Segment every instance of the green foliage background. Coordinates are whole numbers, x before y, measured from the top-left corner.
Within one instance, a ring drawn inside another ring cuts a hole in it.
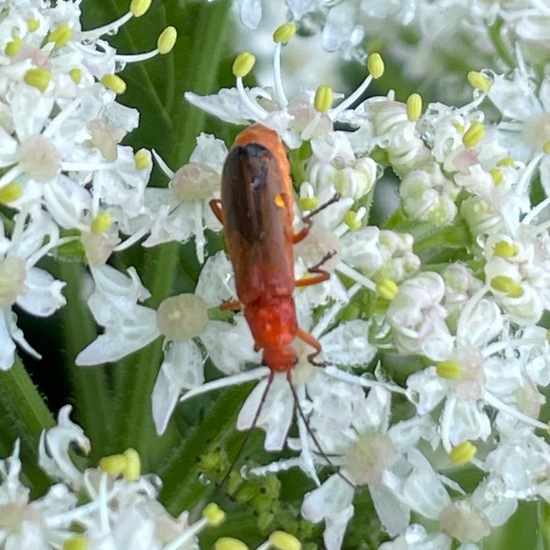
[[[253,386],[247,385],[207,395],[179,407],[165,435],[157,437],[152,423],[150,395],[162,358],[161,339],[117,364],[86,368],[75,368],[74,358],[96,335],[96,327],[81,296],[81,284],[85,269],[81,264],[49,260],[47,267],[55,276],[68,282],[66,292],[68,303],[53,320],[49,331],[21,314],[22,329],[45,358],[40,364],[24,358],[26,370],[19,360],[11,371],[0,373],[0,455],[9,455],[16,437],[22,438],[23,481],[31,486],[35,497],[44,493],[50,482],[37,466],[37,443],[41,430],[52,427],[57,410],[67,402],[74,406],[73,419],[81,425],[93,443],[90,457],[74,457],[83,467],[94,466],[100,457],[133,447],[141,453],[144,472],[155,472],[163,479],[162,501],[174,516],[186,509],[195,514],[208,500],[218,500],[228,512],[228,521],[220,528],[206,532],[202,540],[204,548],[211,548],[216,536],[235,536],[254,546],[278,527],[296,533],[306,542],[306,548],[322,548],[321,526],[311,526],[299,518],[298,511],[303,494],[314,487],[299,471],[283,474],[281,484],[274,478],[245,482],[235,471],[222,491],[215,486],[224,476],[244,437],[234,429],[236,414]],[[189,90],[203,95],[233,84],[231,66],[235,52],[232,44],[238,30],[230,15],[231,0],[201,1],[155,0],[148,14],[127,24],[108,41],[122,53],[145,52],[155,47],[157,36],[169,24],[178,30],[178,40],[171,54],[126,67],[121,74],[129,87],[119,101],[141,111],[140,127],[125,140],[136,148],[154,148],[174,170],[186,162],[201,131],[213,133],[229,144],[238,129],[221,124],[185,102],[183,92]],[[172,243],[150,250],[134,250],[117,255],[112,264],[122,270],[135,265],[152,296],[147,305],[155,308],[165,297],[194,289],[200,269],[192,243]],[[513,520],[483,543],[483,550],[549,548],[547,509],[533,504],[522,505]],[[344,545],[347,550],[377,548],[383,537],[367,491],[360,491],[355,503],[356,513]],[[127,12],[127,0],[83,0],[83,29],[95,28]],[[399,99],[416,89],[414,83],[403,81],[399,66],[386,59],[388,74],[378,86],[381,93],[395,87]],[[262,434],[252,433],[242,460],[263,461]],[[350,82],[360,80],[364,69],[354,64],[343,67]],[[156,169],[151,184],[164,187],[166,178]],[[224,246],[219,236],[209,235],[211,251]],[[464,471],[452,477],[463,483],[472,472]],[[215,377],[217,372],[208,365],[207,373]]]

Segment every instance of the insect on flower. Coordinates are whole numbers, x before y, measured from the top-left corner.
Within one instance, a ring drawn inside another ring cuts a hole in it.
[[[335,252],[328,252],[319,263],[309,268],[311,276],[295,281],[293,245],[306,237],[312,224],[312,215],[339,199],[338,195],[303,217],[304,227],[295,233],[293,229],[294,198],[289,164],[284,147],[276,132],[257,123],[240,133],[226,159],[222,175],[221,199],[213,199],[210,204],[213,211],[223,225],[227,248],[234,271],[238,301],[221,304],[223,309],[242,309],[255,341],[255,351],[263,350],[263,362],[270,370],[268,383],[252,424],[255,425],[275,374],[285,372],[299,413],[304,420],[308,431],[319,451],[324,455],[300,408],[296,391],[292,383],[291,373],[298,360],[297,352],[291,344],[297,337],[316,350],[307,357],[311,363],[321,351],[321,345],[312,335],[299,327],[293,295],[295,287],[312,285],[329,279],[330,274],[321,267]]]

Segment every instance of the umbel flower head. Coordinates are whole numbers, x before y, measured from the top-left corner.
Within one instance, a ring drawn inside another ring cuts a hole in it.
[[[63,245],[78,243],[90,268],[92,285],[86,301],[102,333],[78,354],[76,363],[83,366],[119,361],[163,336],[163,358],[147,368],[160,366],[149,404],[158,434],[167,432],[176,407],[210,390],[253,381],[257,383],[237,415],[236,428],[245,430],[255,426],[265,431],[264,449],[286,455],[244,469],[249,479],[298,467],[312,482],[300,508],[303,517],[322,526],[325,548],[340,550],[352,516],[362,513],[354,498],[367,492],[387,541],[381,548],[475,548],[513,514],[521,500],[549,499],[547,425],[539,419],[550,374],[544,314],[550,303],[548,216],[549,196],[548,76],[531,68],[517,48],[518,69],[504,75],[490,70],[468,75],[474,87],[473,99],[459,108],[436,102],[424,106],[418,93],[400,102],[400,90],[363,98],[385,71],[381,55],[368,54],[368,77],[346,98],[325,84],[287,96],[282,61],[284,46],[296,33],[296,24],[287,22],[273,33],[273,85],[244,86],[256,58],[247,51],[238,56],[234,65],[235,86],[205,97],[187,91],[187,100],[231,125],[260,124],[277,132],[288,149],[296,198],[293,231],[299,234],[304,214],[330,201],[330,205],[315,215],[308,237],[295,248],[293,272],[300,281],[321,263],[331,278],[293,293],[298,325],[321,343],[320,367],[307,360],[313,350],[294,342],[298,361],[288,373],[274,375],[259,362],[259,350],[243,312],[218,308],[236,299],[231,262],[207,237],[222,228],[207,205],[216,198],[228,143],[202,133],[188,163],[174,170],[153,154],[171,184],[165,189],[147,188],[153,155],[120,144],[138,122],[138,113],[116,102],[127,86],[118,72],[124,63],[168,52],[175,32],[166,28],[154,50],[133,58],[119,53],[102,38],[147,10],[148,2],[133,2],[125,16],[99,29],[81,30],[79,2],[10,2],[0,12],[0,195],[3,216],[0,239],[0,369],[11,368],[16,344],[36,356],[17,325],[13,307],[45,318],[64,305],[63,284],[37,264],[50,252],[64,253]],[[42,435],[39,453],[41,467],[57,482],[44,497],[33,501],[19,478],[18,450],[0,465],[8,519],[0,535],[13,547],[100,547],[104,539],[114,547],[177,549],[193,546],[197,532],[224,517],[217,507],[207,507],[203,519],[171,518],[157,500],[159,479],[141,475],[135,450],[112,455],[85,471],[75,465],[67,448],[73,442],[86,454],[90,443],[63,408],[57,426]],[[154,308],[139,264],[122,271],[109,262],[113,253],[143,241],[145,248],[193,238],[200,268],[192,290],[167,297]],[[358,21],[367,7],[374,18],[393,8],[406,20],[397,3],[345,2],[288,2],[296,20],[322,4],[325,39],[337,47],[356,47]],[[520,37],[536,28],[544,40],[543,17],[496,4],[492,12]],[[396,210],[382,223],[373,223],[374,190],[386,187],[389,173],[399,182]],[[276,531],[259,548],[299,548],[294,536]],[[476,471],[479,482],[468,492],[453,475],[465,467]],[[426,5],[426,12],[411,8],[408,21],[433,21],[437,13]],[[216,541],[218,550],[244,548],[239,540],[228,537]],[[503,119],[493,123],[483,109],[490,100]],[[242,14],[256,8],[259,2],[241,2]]]
[[[149,231],[150,227],[141,228],[138,235],[127,234],[124,242],[121,227],[144,210],[144,192],[151,170],[151,154],[144,150],[135,153],[130,147],[119,145],[122,138],[138,125],[138,112],[117,102],[117,94],[123,93],[126,85],[116,73],[127,62],[143,60],[170,51],[175,39],[175,30],[170,27],[163,32],[154,51],[136,56],[122,56],[101,37],[116,32],[129,18],[143,16],[151,2],[134,0],[124,17],[101,28],[83,32],[80,23],[80,2],[11,1],[4,3],[0,13],[0,166],[0,202],[12,210],[2,218],[1,291],[0,369],[10,369],[14,359],[15,342],[37,358],[39,354],[26,342],[10,306],[16,304],[31,314],[43,317],[50,315],[66,303],[61,291],[63,284],[35,265],[41,258],[68,243],[78,241],[80,251],[92,266],[103,265],[114,250],[124,248]]]
[[[289,437],[292,403],[287,380],[274,378],[270,395],[261,381],[241,410],[237,425],[243,429],[255,424],[265,430],[267,451],[287,447],[300,453],[298,458],[279,460],[247,470],[250,475],[262,475],[298,466],[319,485],[305,497],[301,513],[313,522],[325,522],[324,543],[329,550],[339,550],[353,510],[354,493],[368,489],[382,525],[397,549],[415,538],[446,548],[456,541],[471,549],[509,518],[526,494],[544,494],[547,480],[520,480],[501,459],[508,440],[525,435],[521,461],[533,460],[547,427],[538,419],[543,398],[538,386],[548,384],[550,363],[543,358],[548,345],[545,328],[538,326],[547,304],[548,223],[544,221],[548,209],[544,96],[529,101],[531,116],[520,124],[492,124],[480,107],[490,98],[508,117],[506,78],[478,72],[469,76],[475,88],[472,101],[458,108],[436,103],[424,107],[417,93],[402,103],[393,92],[356,103],[370,83],[371,77],[345,100],[324,86],[293,99],[287,98],[281,77],[281,43],[293,38],[287,27],[275,31],[273,87],[245,88],[243,79],[255,63],[252,53],[240,54],[233,67],[237,86],[206,97],[187,92],[187,100],[231,124],[258,122],[276,130],[290,149],[300,207],[310,211],[338,190],[344,198],[314,219],[320,233],[311,235],[314,246],[338,251],[330,268],[333,281],[297,293],[298,320],[322,342],[323,358],[331,365],[315,375],[300,363],[290,372],[309,430],[298,416],[298,438]],[[400,181],[398,210],[381,228],[369,226],[368,207],[373,187],[380,182],[383,168],[391,169]],[[471,494],[441,475],[441,470],[467,465],[483,472],[484,479]],[[208,390],[253,379],[252,371],[197,386],[182,397],[186,400]],[[351,323],[331,324],[355,295],[361,299]],[[414,363],[413,372],[398,384],[391,379],[400,363],[396,358]],[[530,149],[514,148],[501,134],[513,130],[519,139],[528,136]],[[327,457],[340,471],[322,482],[319,473]],[[370,73],[376,79],[382,72],[382,60],[371,54]],[[545,196],[532,199],[532,184],[540,176]],[[392,402],[408,402],[409,414],[396,414]],[[297,247],[296,271],[316,263],[303,259]],[[429,534],[411,520],[412,516],[437,528]],[[361,346],[364,354],[347,354],[353,345]],[[459,251],[460,261],[450,260],[449,250]],[[268,373],[258,369],[257,378]]]
[[[71,406],[65,406],[60,411],[57,425],[42,434],[38,453],[40,467],[56,482],[43,497],[32,500],[29,490],[20,480],[21,466],[19,454],[19,441],[15,443],[13,454],[0,462],[0,494],[2,498],[3,521],[0,527],[0,539],[6,546],[26,550],[41,548],[83,548],[90,549],[131,547],[140,550],[174,550],[193,547],[196,543],[196,536],[207,527],[221,525],[226,515],[215,503],[208,504],[203,510],[201,518],[194,522],[189,521],[188,513],[184,512],[176,518],[171,516],[157,499],[161,483],[156,475],[142,475],[139,454],[131,448],[123,453],[102,458],[97,466],[81,471],[73,463],[69,449],[73,443],[84,454],[90,453],[90,443],[81,428],[70,420]]]

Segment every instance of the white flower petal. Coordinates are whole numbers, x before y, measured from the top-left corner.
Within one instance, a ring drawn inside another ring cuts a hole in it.
[[[261,19],[262,15],[262,8],[260,0],[240,0],[240,17],[243,24],[250,29],[256,29]]]
[[[464,441],[487,440],[491,432],[491,423],[486,412],[483,411],[481,404],[476,402],[472,403],[461,400],[453,401],[453,407],[451,415],[450,440],[454,446]],[[445,409],[449,406],[449,402],[446,403]]]
[[[10,310],[4,310],[5,316],[5,321],[7,325],[9,333],[11,334],[13,341],[27,353],[38,360],[41,360],[41,355],[35,350],[32,347],[26,340],[22,331],[17,327],[16,322],[16,315]]]
[[[83,223],[86,212],[90,210],[92,206],[92,196],[88,191],[66,176],[61,174],[54,180],[49,182],[47,186],[43,186],[43,197],[46,207],[60,227],[67,229],[78,227]],[[26,198],[29,194],[29,191],[26,187],[25,192]]]
[[[384,530],[391,536],[395,536],[401,533],[409,525],[410,519],[410,509],[405,503],[401,502],[389,488],[382,485],[371,484],[369,489],[373,503]]]
[[[319,487],[305,496],[301,509],[302,515],[308,520],[316,523],[324,520],[326,525],[323,537],[326,550],[340,550],[346,527],[354,512],[352,502],[354,494],[354,488],[338,475],[332,475]]]
[[[209,307],[218,307],[225,301],[235,299],[236,293],[234,283],[233,269],[230,262],[225,253],[221,251],[207,259],[200,273],[195,292],[199,296],[204,300]]]
[[[366,321],[357,320],[348,322],[342,323],[329,333],[323,336],[321,340],[324,358],[329,362],[339,365],[346,365],[350,366],[361,365],[367,365],[373,359],[378,350],[368,342],[368,331],[369,325]]]
[[[209,134],[202,133],[196,139],[197,145],[194,150],[189,159],[190,164],[191,163],[203,164],[211,167],[219,174],[221,174],[227,155],[228,151],[227,147],[223,141]]]
[[[42,432],[39,444],[39,465],[49,476],[59,479],[75,488],[79,488],[82,483],[82,474],[74,465],[70,457],[69,448],[72,443],[76,443],[84,453],[88,453],[90,449],[90,442],[81,428],[70,420],[69,416],[72,410],[71,405],[66,405],[59,411],[58,418],[58,425],[48,430]]]
[[[428,534],[423,526],[418,524],[412,524],[403,534],[393,541],[383,543],[378,550],[450,550],[452,541],[450,537],[442,533],[438,533]]]
[[[142,306],[135,306],[132,317],[127,317],[118,324],[114,323],[106,330],[105,334],[101,335],[83,350],[78,355],[75,361],[77,365],[86,366],[116,361],[142,348],[157,338],[160,334],[156,324],[156,311]]]
[[[212,321],[208,323],[200,338],[207,350],[212,361],[216,366],[220,370],[226,374],[233,374],[241,371],[247,364],[252,363],[258,364],[262,361],[260,353],[254,351],[254,344],[251,332],[246,321],[243,316],[239,315],[235,317],[233,323],[218,321]]]
[[[255,417],[260,407],[262,407],[255,426],[262,428],[266,433],[264,445],[265,449],[271,451],[277,451],[282,449],[294,414],[294,404],[286,376],[284,374],[275,376],[262,404],[261,400],[269,380],[261,381],[253,390],[241,408],[237,421],[237,429],[243,431],[251,428]]]
[[[127,271],[128,275],[125,274],[108,265],[103,266],[92,270],[92,273],[96,287],[96,293],[101,294],[106,296],[115,308],[121,311],[131,311],[137,301],[143,301],[150,297],[149,291],[143,286],[135,269],[130,267]]]
[[[189,389],[199,386],[204,382],[204,373],[203,369],[204,359],[198,346],[191,340],[180,342],[172,342],[165,351],[165,356],[157,377],[152,394],[152,409],[153,417],[158,434],[163,434],[182,390]]]
[[[0,314],[0,370],[4,371],[10,369],[13,364],[15,356],[15,345],[11,337],[7,322],[6,316],[15,316],[10,310],[3,310]]]
[[[55,279],[50,273],[41,269],[33,267],[28,270],[26,281],[27,291],[17,298],[17,304],[26,311],[36,316],[43,317],[47,317],[66,304],[66,300],[61,291],[66,283]]]
[[[408,393],[413,392],[411,401],[416,404],[417,412],[422,415],[429,413],[446,397],[447,389],[441,379],[436,373],[435,367],[430,367],[419,372],[412,374],[407,380]]]
[[[248,125],[250,120],[256,120],[256,115],[249,110],[246,105],[242,103],[241,97],[239,91],[235,88],[223,88],[216,94],[205,96],[201,96],[191,92],[186,92],[184,95],[186,100],[197,107],[214,116],[226,122],[241,125]],[[264,97],[268,94],[261,88],[256,87],[251,89],[245,89],[245,93],[254,104],[257,96]]]

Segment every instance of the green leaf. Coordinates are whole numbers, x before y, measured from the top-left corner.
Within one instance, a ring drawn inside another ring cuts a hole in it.
[[[38,443],[41,432],[53,426],[55,422],[47,406],[21,363],[20,359],[16,357],[14,365],[8,371],[0,371],[0,441],[4,451],[10,453],[16,440],[19,439],[21,443],[20,456],[23,467],[23,483],[30,487],[34,497],[44,494],[51,481],[38,466]]]

